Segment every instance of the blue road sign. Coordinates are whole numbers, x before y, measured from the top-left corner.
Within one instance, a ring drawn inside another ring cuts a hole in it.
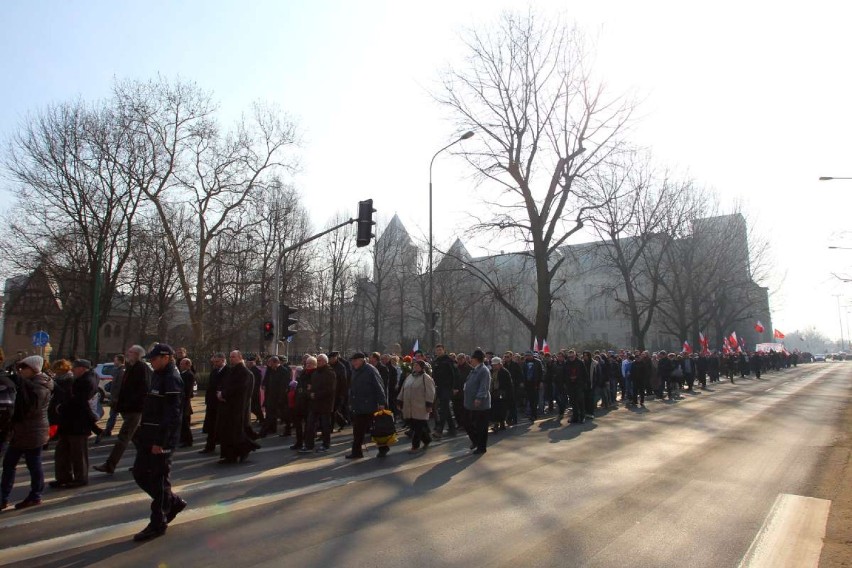
[[[293,340],[293,336],[291,335],[286,338],[287,343],[291,343]]]
[[[49,342],[49,336],[47,332],[43,331],[36,331],[32,337],[32,345],[35,347],[45,347]]]

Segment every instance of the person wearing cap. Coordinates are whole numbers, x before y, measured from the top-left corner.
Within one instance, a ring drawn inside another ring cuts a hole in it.
[[[374,413],[385,408],[387,397],[379,372],[375,367],[366,362],[366,355],[361,352],[356,352],[351,357],[353,372],[350,389],[350,408],[352,413],[353,433],[352,451],[344,457],[348,459],[358,459],[363,458],[363,443],[366,432],[371,423]],[[380,446],[378,457],[384,457],[389,451],[389,446]]]
[[[475,349],[471,356],[471,362],[474,367],[464,385],[464,402],[468,415],[468,435],[471,441],[471,448],[474,454],[482,454],[486,453],[488,434],[489,417],[491,406],[491,394],[490,389],[491,377],[488,369],[484,364],[485,355],[481,349]]]
[[[153,368],[149,393],[144,400],[141,423],[134,437],[137,453],[133,468],[133,476],[138,486],[152,498],[150,522],[143,530],[134,536],[134,541],[145,541],[165,534],[167,525],[186,507],[186,502],[172,492],[170,480],[171,456],[179,440],[182,417],[184,386],[174,360],[174,350],[167,344],[157,343],[145,357]]]
[[[53,388],[53,381],[41,371],[45,362],[42,357],[35,355],[24,358],[17,365],[17,372],[20,379],[20,386],[17,395],[23,403],[17,404],[11,427],[11,438],[2,463],[2,480],[0,480],[0,510],[6,508],[15,480],[15,471],[20,458],[24,457],[30,476],[30,491],[26,498],[15,505],[15,509],[22,509],[41,504],[41,498],[44,487],[44,475],[42,465],[42,448],[49,438],[48,408]]]
[[[104,464],[92,466],[97,471],[112,475],[133,437],[140,424],[145,399],[149,391],[151,378],[151,369],[143,360],[145,349],[140,345],[132,345],[125,353],[125,369],[121,387],[117,397],[113,401],[113,405],[122,418],[122,424],[115,443]]]
[[[55,480],[48,484],[55,488],[69,488],[87,485],[89,464],[87,440],[96,421],[89,402],[97,394],[98,380],[91,368],[91,361],[79,359],[72,363],[73,382],[69,399],[55,406],[59,419],[57,438],[57,444],[54,457],[55,473]]]

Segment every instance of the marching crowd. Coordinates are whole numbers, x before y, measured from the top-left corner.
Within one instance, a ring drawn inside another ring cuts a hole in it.
[[[470,354],[448,352],[439,344],[429,358],[420,350],[409,356],[356,352],[345,358],[337,351],[304,356],[294,365],[281,356],[245,356],[239,351],[213,354],[205,395],[205,414],[202,431],[207,436],[201,454],[213,454],[219,446],[219,463],[242,464],[260,445],[258,440],[271,435],[294,438],[290,449],[303,454],[328,452],[333,431],[352,427],[352,443],[345,459],[363,459],[368,433],[377,446],[377,458],[385,457],[399,434],[410,438],[409,454],[424,452],[433,440],[465,430],[474,455],[487,452],[489,432],[497,433],[525,419],[535,421],[542,415],[569,416],[572,424],[595,419],[597,409],[611,409],[618,403],[641,407],[650,399],[678,399],[683,390],[691,391],[726,378],[733,383],[736,378],[798,365],[798,353],[779,352],[755,353],[612,351],[506,352],[500,355],[477,348]],[[57,490],[79,487],[89,484],[88,438],[111,437],[119,415],[123,419],[107,461],[92,468],[111,475],[131,442],[136,446],[133,479],[152,499],[150,524],[133,538],[142,541],[164,534],[168,524],[187,504],[170,490],[171,455],[179,448],[192,446],[191,414],[196,382],[194,366],[184,347],[176,350],[165,344],[156,344],[148,351],[136,344],[116,358],[109,416],[104,430],[97,425],[103,414],[96,375],[87,359],[59,360],[48,366],[38,354],[20,358],[0,378],[0,453],[4,453],[0,486],[0,511],[8,507],[19,459],[24,458],[30,477],[30,493],[14,507],[21,510],[40,504],[45,485],[41,454],[54,442],[55,479],[48,484]]]

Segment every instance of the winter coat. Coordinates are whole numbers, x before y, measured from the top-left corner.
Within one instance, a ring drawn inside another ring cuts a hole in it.
[[[316,369],[302,369],[297,372],[297,384],[294,401],[294,411],[297,415],[306,416],[310,408],[310,388],[312,381],[312,376]]]
[[[491,377],[488,369],[485,365],[481,364],[472,370],[464,386],[464,407],[469,410],[490,410],[491,406],[491,400],[490,385]],[[477,399],[481,402],[477,408],[474,403]]]
[[[216,430],[220,444],[240,444],[244,439],[246,429],[249,425],[249,410],[252,394],[254,376],[243,362],[230,367],[227,374],[222,378],[219,387],[223,400],[219,401]]]
[[[143,411],[145,398],[150,389],[152,371],[144,361],[138,361],[132,365],[128,365],[125,370],[116,404],[116,411],[122,413],[138,413]]]
[[[14,448],[22,450],[27,450],[39,448],[48,442],[49,434],[48,408],[54,387],[52,379],[40,372],[31,379],[22,379],[22,392],[25,388],[30,398],[30,409],[27,414],[13,421],[10,445]],[[17,396],[22,396],[20,390]]]
[[[424,420],[428,420],[435,397],[436,387],[432,378],[428,374],[422,373],[412,373],[405,379],[396,400],[402,404],[402,414],[404,419]]]
[[[433,376],[438,396],[444,399],[449,399],[452,395],[452,389],[459,389],[459,375],[457,367],[452,358],[445,354],[437,358],[433,364]]]
[[[327,364],[316,369],[311,378],[311,408],[313,412],[320,414],[325,414],[332,413],[334,409],[336,386],[336,375],[333,369]]]
[[[218,412],[219,402],[217,396],[221,381],[228,371],[228,367],[224,366],[220,368],[213,368],[210,373],[207,388],[205,392],[205,404],[206,408],[202,431],[203,433],[210,434],[215,433],[218,416]]]
[[[178,442],[182,423],[182,412],[184,392],[184,385],[176,366],[170,362],[165,368],[159,371],[153,371],[151,375],[151,387],[144,400],[140,425],[134,437],[134,441],[138,446],[148,449],[155,445],[167,450],[175,448]]]
[[[285,366],[280,366],[273,370],[271,367],[267,369],[265,379],[265,390],[264,405],[268,409],[281,407],[285,392],[287,391],[291,376],[289,367]]]
[[[56,407],[59,417],[59,423],[58,434],[63,435],[89,435],[96,420],[89,403],[92,397],[96,395],[98,382],[96,375],[91,370],[74,379],[71,388],[71,395],[70,399]]]
[[[371,414],[375,413],[380,405],[385,407],[387,398],[378,370],[370,364],[365,362],[359,369],[353,369],[350,391],[350,409],[353,414]]]
[[[195,376],[191,369],[180,374],[184,387],[183,410],[184,415],[189,415],[193,414],[191,399],[194,397],[194,387],[196,383]]]

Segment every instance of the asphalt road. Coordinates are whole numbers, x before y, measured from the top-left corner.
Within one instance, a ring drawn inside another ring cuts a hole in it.
[[[568,425],[567,420],[546,419],[491,436],[487,455],[470,456],[466,437],[441,440],[416,457],[408,455],[404,437],[386,460],[344,461],[351,431],[335,435],[331,454],[302,456],[288,450],[289,439],[268,437],[246,465],[219,465],[214,458],[198,455],[204,435],[197,436],[195,449],[177,454],[173,482],[190,506],[175,520],[164,537],[140,545],[130,537],[147,523],[148,501],[126,470],[133,461],[131,448],[114,477],[92,472],[89,486],[78,490],[47,490],[44,505],[25,511],[0,512],[0,565],[53,566],[406,566],[531,566],[734,567],[740,564],[780,495],[804,495],[818,473],[820,459],[837,434],[840,410],[852,403],[852,363],[824,363],[731,383],[723,382],[673,403],[649,401],[645,412],[622,407],[583,425]],[[21,466],[12,503],[24,497],[29,479]],[[91,451],[91,464],[101,463],[111,447],[107,442]]]

